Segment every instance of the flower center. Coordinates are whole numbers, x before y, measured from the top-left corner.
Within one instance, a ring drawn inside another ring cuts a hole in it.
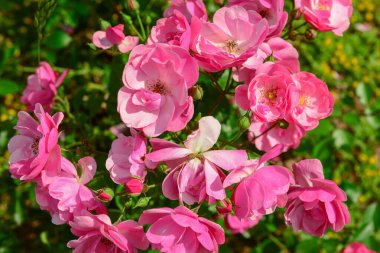
[[[316,2],[315,8],[320,11],[329,11],[330,9],[330,5],[329,7],[328,1],[322,0],[323,1],[319,1],[317,4]]]
[[[162,95],[166,95],[170,94],[170,93],[166,87],[164,83],[159,80],[158,80],[155,82],[147,85],[148,90],[153,91],[151,92],[157,93]]]
[[[228,40],[225,45],[224,48],[226,51],[232,54],[238,54],[240,50],[238,43],[234,40]]]
[[[32,147],[33,153],[35,155],[37,155],[38,154],[39,140],[40,139],[36,138],[33,143],[31,147]]]
[[[308,106],[310,101],[310,98],[308,96],[302,95],[300,98],[300,103],[299,101],[300,106]]]

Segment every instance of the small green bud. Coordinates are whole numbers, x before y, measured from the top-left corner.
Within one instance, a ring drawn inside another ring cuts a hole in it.
[[[244,116],[239,119],[239,124],[240,128],[244,130],[249,128],[250,126],[250,118],[246,116]]]
[[[285,129],[287,129],[289,125],[289,123],[288,122],[284,120],[280,120],[278,124],[280,128]]]
[[[190,89],[190,96],[192,96],[194,100],[201,100],[203,97],[204,92],[203,91],[202,87],[198,85],[194,86]]]

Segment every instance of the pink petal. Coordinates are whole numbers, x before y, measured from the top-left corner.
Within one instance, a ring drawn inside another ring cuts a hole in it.
[[[226,196],[220,176],[216,168],[206,160],[205,159],[204,166],[206,181],[206,194],[216,199],[221,200],[225,198]]]
[[[133,36],[126,36],[123,40],[118,46],[119,51],[122,53],[127,53],[132,50],[132,49],[138,45],[139,41],[139,37]]]
[[[107,49],[111,47],[112,47],[113,44],[109,41],[108,41],[106,37],[106,33],[103,31],[98,31],[93,34],[93,42],[96,47],[103,49]]]
[[[302,186],[306,187],[310,187],[313,185],[311,181],[311,179],[324,179],[323,167],[319,159],[306,159],[292,165],[294,171],[296,183]]]
[[[242,150],[212,150],[214,151],[209,151],[204,153],[203,155],[207,160],[225,170],[230,171],[240,166],[246,162],[248,158],[246,151]]]
[[[83,184],[86,184],[92,180],[96,172],[97,166],[95,159],[89,156],[82,158],[78,161],[78,163],[82,171],[81,174],[80,182]]]

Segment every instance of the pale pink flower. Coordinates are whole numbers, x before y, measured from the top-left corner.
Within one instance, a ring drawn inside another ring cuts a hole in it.
[[[189,23],[193,17],[198,17],[200,20],[207,21],[208,18],[207,15],[206,7],[202,0],[169,0],[170,2],[170,6],[164,13],[164,17],[168,17],[174,14],[175,11],[182,13],[187,19]]]
[[[243,150],[210,150],[217,141],[221,130],[221,124],[214,118],[210,116],[202,118],[199,122],[199,129],[188,136],[183,147],[171,142],[156,140],[151,141],[154,151],[146,156],[154,162],[163,162],[167,164],[169,173],[162,184],[163,194],[168,198],[172,200],[179,200],[189,204],[200,203],[206,199],[212,203],[215,199],[220,200],[225,199],[226,195],[223,186],[223,180],[225,176],[220,168],[229,171],[244,163],[247,159],[247,153]]]
[[[35,115],[39,122],[36,121],[32,116],[27,113],[22,111],[18,113],[18,122],[15,128],[19,133],[11,139],[8,144],[8,149],[10,153],[9,164],[11,165],[9,170],[13,177],[25,181],[38,181],[43,170],[50,172],[59,170],[61,151],[58,142],[59,133],[58,132],[58,127],[63,118],[63,114],[59,112],[51,116],[46,112],[44,110],[41,104],[37,104],[34,111]]]
[[[260,216],[273,213],[276,207],[285,207],[287,200],[287,195],[290,185],[294,183],[293,174],[286,168],[281,166],[269,165],[265,166],[265,162],[279,155],[282,151],[283,145],[277,145],[267,153],[263,155],[260,159],[246,161],[246,163],[231,171],[224,181],[223,185],[225,188],[237,183],[231,199],[235,206],[235,213],[238,218],[243,219],[249,218],[256,219]]]
[[[293,120],[296,122],[306,130],[311,130],[317,127],[320,119],[324,119],[332,114],[334,105],[334,99],[327,86],[324,82],[311,73],[305,72],[302,72],[292,75],[295,84],[289,89],[288,98],[288,114],[287,121],[292,122]]]
[[[149,243],[145,235],[143,228],[137,222],[130,220],[124,221],[117,224],[113,225],[109,217],[106,214],[94,215],[88,212],[82,212],[82,214],[75,217],[74,220],[69,223],[71,227],[71,232],[75,235],[79,237],[78,239],[69,241],[67,245],[68,247],[73,249],[73,253],[90,253],[97,252],[101,253],[105,252],[120,253],[137,253],[138,249],[145,250],[149,247]]]
[[[241,85],[236,88],[236,103],[244,110],[251,110],[257,119],[262,122],[274,122],[284,118],[286,113],[286,107],[287,103],[286,96],[289,86],[293,84],[293,80],[288,69],[284,65],[267,62],[258,68],[255,76],[247,86],[247,84]]]
[[[303,14],[306,21],[310,24],[316,29],[323,32],[328,31],[333,31],[337,36],[342,36],[344,31],[348,29],[350,24],[350,20],[349,20],[352,15],[353,10],[352,5],[352,0],[295,0],[295,8],[300,10],[298,11]]]
[[[108,49],[115,45],[116,45],[121,53],[127,53],[137,46],[139,41],[139,38],[135,36],[125,36],[124,31],[124,27],[123,23],[113,27],[108,27],[107,26],[106,31],[98,31],[93,34],[93,44],[97,47],[103,49]]]
[[[124,87],[120,89],[118,96],[118,110],[121,116],[122,121],[129,127],[140,129],[148,136],[157,136],[166,131],[172,131],[174,132],[182,130],[193,115],[193,101],[188,95],[188,89],[192,87],[198,79],[199,73],[198,66],[196,62],[185,49],[177,46],[158,43],[150,46],[142,45],[135,48],[132,52],[123,74]]]
[[[350,215],[346,206],[343,202],[347,200],[345,193],[333,181],[324,179],[322,164],[318,159],[307,159],[294,164],[293,166],[295,177],[296,185],[291,187],[288,194],[288,200],[287,209],[285,215],[286,223],[296,231],[302,230],[303,232],[318,236],[323,236],[328,227],[337,232],[342,230],[345,224],[350,223]]]
[[[228,0],[229,6],[238,5],[243,7],[248,10],[252,10],[255,11],[268,21],[268,25],[269,29],[268,36],[267,38],[271,38],[280,36],[285,26],[287,21],[288,15],[286,11],[284,11],[284,0]]]
[[[268,23],[255,11],[248,11],[240,6],[234,6],[230,7],[224,7],[218,10],[213,17],[213,23],[206,22],[197,25],[201,27],[199,36],[195,40],[192,46],[192,50],[201,67],[207,71],[212,72],[217,72],[232,67],[239,66],[256,53],[259,47],[266,37],[268,30]],[[197,26],[195,23],[200,21],[194,18],[191,25]]]
[[[152,169],[156,166],[152,163],[144,158],[147,150],[147,141],[145,137],[144,137],[135,130],[131,129],[132,136],[127,137],[122,134],[118,134],[118,138],[113,141],[106,163],[106,167],[109,172],[112,179],[115,183],[120,184],[125,184],[128,179],[132,177],[136,177],[144,180],[147,173],[147,168]]]
[[[234,216],[230,214],[227,214],[224,219],[226,227],[229,230],[234,234],[244,233],[245,232],[251,228],[257,225],[260,220],[262,216],[258,216],[253,219],[249,218],[245,218],[241,219],[236,216]]]
[[[61,85],[68,74],[69,70],[67,69],[58,77],[57,73],[53,71],[50,65],[46,62],[40,62],[40,66],[36,70],[35,74],[28,76],[27,86],[23,92],[23,94],[21,98],[21,102],[24,103],[29,111],[33,111],[38,103],[42,105],[47,112],[51,111],[54,98],[57,92],[57,88]]]
[[[156,24],[151,30],[151,34],[148,40],[148,44],[161,43],[165,43],[167,44],[179,46],[187,50],[189,50],[192,38],[192,31],[190,25],[187,20],[185,16],[181,13],[175,10],[173,14],[166,18],[159,19]]]
[[[96,171],[96,161],[91,157],[84,157],[77,162],[81,170],[81,177],[78,177],[77,171],[73,164],[63,157],[61,163],[61,173],[56,175],[46,187],[36,187],[36,199],[39,204],[41,209],[49,211],[52,217],[52,222],[55,224],[63,224],[72,220],[75,216],[80,215],[83,210],[96,210],[97,212],[104,213],[106,212],[104,205],[97,199],[95,194],[88,188],[84,185],[91,181]]]
[[[152,248],[166,253],[174,253],[179,252],[184,253],[211,252],[215,253],[218,252],[218,245],[224,244],[225,238],[223,229],[221,226],[195,214],[184,206],[180,206],[174,209],[168,208],[160,208],[147,210],[143,212],[139,219],[139,224],[152,224],[148,230],[146,235],[152,246]]]
[[[367,248],[365,244],[358,242],[353,242],[345,248],[342,253],[376,253],[376,251],[371,250]]]
[[[281,128],[278,124],[278,122],[270,123],[264,123],[252,118],[248,136],[250,141],[255,144],[256,148],[262,151],[268,152],[271,148],[279,144],[284,146],[283,152],[285,152],[289,149],[294,149],[298,147],[302,138],[306,135],[306,131],[300,126],[294,123],[290,123],[286,128]],[[274,123],[277,126],[273,127]]]

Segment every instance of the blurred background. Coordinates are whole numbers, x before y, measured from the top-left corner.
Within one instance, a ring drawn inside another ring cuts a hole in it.
[[[66,68],[70,68],[70,74],[58,91],[58,101],[53,109],[63,111],[66,117],[61,127],[63,137],[61,141],[66,156],[74,160],[85,155],[96,155],[99,173],[106,172],[104,163],[114,136],[108,129],[121,122],[116,111],[116,94],[121,85],[121,74],[128,56],[93,49],[88,45],[94,32],[101,29],[101,18],[115,25],[124,21],[118,12],[122,11],[135,19],[135,13],[127,7],[127,1],[105,0],[59,0],[50,17],[46,17],[46,26],[38,49],[38,36],[33,17],[38,10],[42,16],[47,14],[38,9],[38,2],[29,0],[0,0],[0,253],[17,252],[69,252],[65,244],[73,238],[67,226],[56,226],[51,223],[49,214],[41,211],[35,200],[33,184],[19,182],[11,178],[8,171],[8,158],[7,143],[15,133],[13,127],[17,121],[17,112],[26,108],[19,101],[28,76],[33,73],[38,64],[38,55],[60,73]],[[340,38],[331,33],[320,33],[312,40],[300,38],[293,42],[300,54],[301,70],[312,72],[327,83],[335,98],[335,109],[332,117],[321,121],[319,127],[307,134],[299,148],[284,155],[283,160],[288,165],[303,158],[319,158],[324,165],[326,178],[335,180],[347,193],[352,222],[340,233],[329,232],[322,238],[317,238],[301,233],[295,233],[284,225],[282,209],[265,218],[254,228],[242,235],[227,234],[226,244],[221,247],[221,252],[295,252],[300,253],[339,252],[352,241],[361,241],[374,250],[380,249],[380,41],[380,0],[354,0],[354,13],[351,20],[351,28]],[[163,0],[147,1],[139,1],[144,25],[151,26],[161,17],[167,3]],[[207,7],[212,12],[220,7],[212,0],[206,0]],[[130,210],[130,217],[136,219],[143,209]],[[95,190],[108,182],[94,182]],[[291,6],[290,0],[285,0],[287,7]],[[148,200],[149,205],[158,205]]]

